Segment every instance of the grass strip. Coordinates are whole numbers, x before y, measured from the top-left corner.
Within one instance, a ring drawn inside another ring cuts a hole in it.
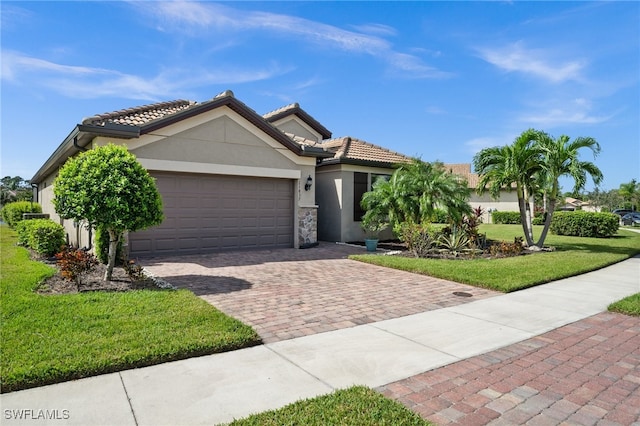
[[[547,238],[546,245],[554,247],[555,251],[505,258],[460,260],[416,258],[397,256],[363,255],[351,255],[351,259],[378,265],[427,275],[457,282],[504,292],[510,292],[599,269],[626,259],[640,253],[640,234],[622,230],[612,238],[595,238],[573,237],[551,235]],[[486,233],[488,239],[512,241],[516,237],[522,235],[522,228],[518,225],[483,225],[480,231]]]
[[[608,311],[634,316],[640,316],[640,293],[636,293],[621,300],[613,303],[608,306]]]
[[[98,292],[60,295],[41,295],[33,292],[40,282],[56,272],[52,267],[30,260],[26,249],[16,246],[16,233],[3,225],[0,229],[0,310],[2,354],[0,361],[0,383],[2,392],[6,392],[196,356],[238,349],[259,343],[259,336],[252,328],[224,314],[186,290],[143,290],[119,293]]]
[[[433,425],[399,403],[386,398],[377,392],[362,386],[356,386],[346,389],[340,390],[328,395],[299,401],[277,410],[268,411],[229,423],[234,426],[264,426],[297,425],[316,426],[334,425],[351,426],[374,425],[387,425],[391,426],[402,425],[428,426]]]

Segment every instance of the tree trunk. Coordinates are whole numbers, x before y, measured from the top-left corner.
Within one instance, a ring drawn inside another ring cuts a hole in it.
[[[548,211],[546,214],[544,225],[542,232],[536,245],[541,249],[542,249],[551,223],[553,214],[555,210],[556,201],[556,197],[552,197],[549,201]]]
[[[533,244],[533,240],[531,235],[531,231],[529,227],[529,222],[527,219],[527,212],[526,214],[527,206],[526,194],[527,193],[518,188],[518,201],[519,207],[522,226],[525,236],[527,246],[531,246]]]
[[[104,281],[110,281],[112,278],[113,269],[115,264],[117,247],[119,240],[121,236],[121,232],[117,232],[117,231],[109,228],[109,245],[108,258],[107,269],[104,277]]]

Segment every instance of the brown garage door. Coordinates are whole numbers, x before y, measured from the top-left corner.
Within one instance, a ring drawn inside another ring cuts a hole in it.
[[[172,254],[192,254],[233,249],[293,247],[293,184],[291,180],[285,179],[263,178],[159,172],[152,172],[163,200],[164,220],[161,226],[129,234],[129,250],[132,257]]]

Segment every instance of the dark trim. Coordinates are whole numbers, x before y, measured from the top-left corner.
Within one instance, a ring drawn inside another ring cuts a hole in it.
[[[323,139],[329,139],[332,137],[332,133],[319,122],[310,115],[296,104],[296,105],[282,111],[273,115],[269,117],[265,120],[272,123],[290,115],[296,115],[302,119],[306,123],[311,126],[314,130],[321,134]]]
[[[333,158],[335,159],[323,160],[317,167],[332,165],[343,164],[356,165],[372,167],[392,169],[396,168],[400,163],[381,162],[369,160],[354,159],[344,158],[337,159]]]

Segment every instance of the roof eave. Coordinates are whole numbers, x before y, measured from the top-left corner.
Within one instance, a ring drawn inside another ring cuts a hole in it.
[[[31,179],[30,182],[34,183],[38,183],[66,161],[70,157],[88,144],[93,137],[100,136],[124,138],[128,139],[138,137],[140,133],[140,128],[133,126],[126,126],[110,123],[104,126],[78,124],[74,128]]]
[[[330,131],[314,118],[301,108],[297,106],[273,115],[267,118],[266,120],[271,123],[279,120],[285,117],[292,115],[296,115],[302,119],[306,123],[314,130],[318,132],[322,137],[322,139],[330,139],[332,136],[332,132]]]
[[[372,167],[381,168],[392,169],[396,168],[399,163],[385,162],[376,161],[360,159],[342,158],[334,158],[322,161],[318,166],[319,167],[328,165],[343,164],[356,165]]]

